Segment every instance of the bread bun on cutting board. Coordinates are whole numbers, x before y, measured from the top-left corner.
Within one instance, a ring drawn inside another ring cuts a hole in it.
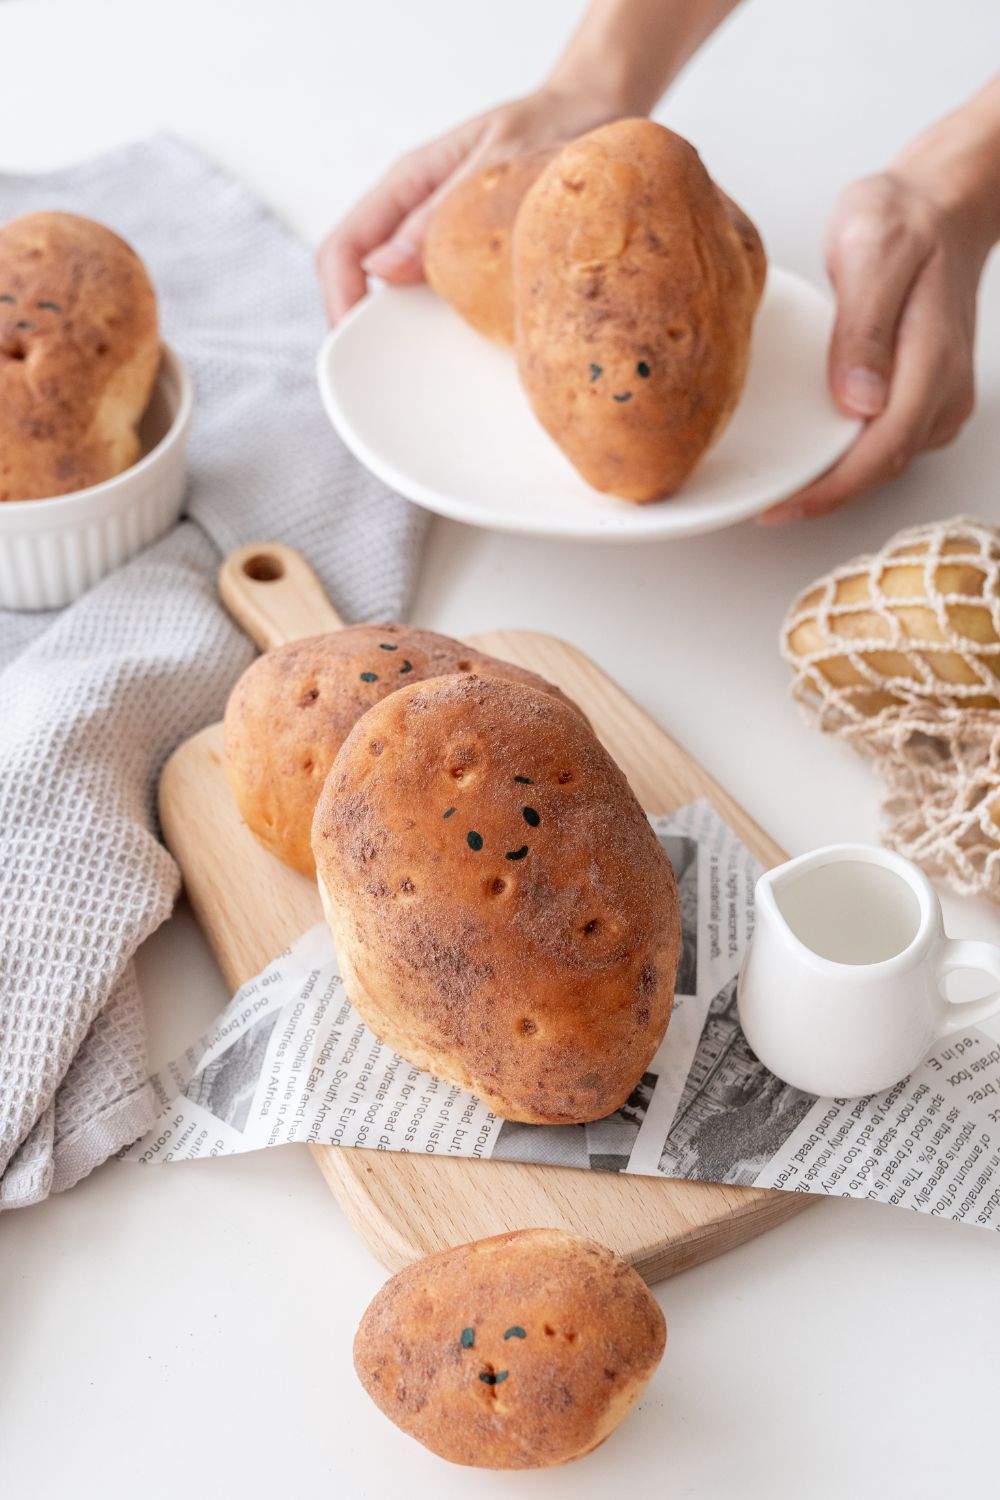
[[[338,753],[317,805],[312,837],[320,888],[349,996],[376,1034],[409,1060],[470,1090],[503,1118],[540,1123],[577,1123],[604,1117],[624,1103],[662,1040],[671,1010],[680,938],[679,907],[673,871],[626,779],[580,715],[566,703],[521,682],[467,675],[439,678],[395,691],[360,718]]]
[[[316,803],[335,756],[354,724],[371,706],[407,684],[449,673],[496,675],[523,682],[568,703],[560,691],[533,672],[478,652],[446,636],[397,624],[362,624],[291,642],[256,659],[237,682],[226,705],[223,764],[243,819],[261,842],[284,863],[306,875],[315,875],[310,830]]]

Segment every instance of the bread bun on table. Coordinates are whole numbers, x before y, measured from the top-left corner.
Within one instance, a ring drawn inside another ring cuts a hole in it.
[[[340,749],[317,805],[312,837],[320,888],[349,996],[374,1031],[405,1058],[478,1094],[493,1112],[508,1119],[541,1123],[577,1123],[607,1116],[625,1101],[655,1052],[669,1022],[680,939],[678,901],[673,871],[624,776],[579,714],[559,699],[516,681],[451,675],[392,693],[360,719]]]
[[[424,265],[428,282],[475,330],[496,343],[510,347],[514,340],[514,312],[511,244],[514,222],[523,196],[555,152],[545,151],[518,157],[460,179],[440,203],[430,221],[424,247]]]
[[[530,186],[517,215],[513,239],[517,367],[536,417],[590,485],[635,503],[653,501],[672,495],[724,429],[739,399],[747,371],[753,320],[763,289],[767,265],[760,239],[749,219],[713,183],[694,148],[679,136],[648,119],[624,119],[604,126],[566,145]]]
[[[561,691],[530,671],[481,653],[444,635],[396,624],[362,624],[286,644],[259,657],[239,679],[227,703],[224,730],[224,767],[243,819],[266,848],[289,866],[310,877],[316,874],[310,833],[316,802],[335,755],[354,724],[371,706],[404,685],[449,673],[491,674],[521,681],[568,703]]]
[[[396,1425],[438,1455],[455,1463],[495,1469],[539,1468],[562,1464],[592,1451],[611,1434],[644,1389],[665,1351],[666,1328],[660,1307],[637,1273],[623,1260],[601,1246],[553,1229],[529,1229],[467,1244],[425,1258],[399,1272],[379,1291],[362,1318],[354,1343],[355,1367],[367,1393]]]
[[[141,454],[137,426],[149,401],[161,356],[155,293],[142,261],[126,243],[105,226],[77,215],[40,211],[0,226],[0,503],[62,495],[107,480],[132,465]]]

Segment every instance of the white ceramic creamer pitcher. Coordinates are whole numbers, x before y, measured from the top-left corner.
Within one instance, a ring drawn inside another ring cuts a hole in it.
[[[913,1070],[943,1035],[969,1027],[1000,1009],[1000,988],[978,1000],[950,1003],[944,992],[944,976],[954,970],[981,971],[1000,982],[1000,946],[986,941],[949,939],[944,933],[940,902],[928,877],[907,859],[877,846],[842,844],[816,850],[764,873],[756,887],[755,928],[737,985],[740,1020],[748,1042],[761,1061],[782,1080],[811,1093],[840,1098],[882,1092]]]

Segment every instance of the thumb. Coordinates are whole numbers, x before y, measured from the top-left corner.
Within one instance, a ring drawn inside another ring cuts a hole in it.
[[[403,170],[419,165],[420,191],[411,192],[405,215],[399,217],[390,237],[374,245],[362,262],[364,271],[395,284],[406,284],[420,281],[424,278],[423,251],[428,224],[437,205],[457,179],[470,169],[478,159],[475,143],[481,129],[481,120],[472,119],[427,146],[400,164]]]
[[[423,252],[428,224],[444,191],[439,191],[414,210],[400,223],[390,240],[379,246],[364,259],[363,267],[366,272],[383,278],[399,285],[423,280]],[[443,186],[445,191],[450,185],[450,181]]]
[[[835,402],[848,414],[864,418],[876,417],[887,405],[898,328],[902,312],[924,258],[924,248],[908,235],[899,235],[877,214],[870,211],[854,214],[835,228],[828,245],[828,268],[837,298],[837,311],[829,355],[829,382]]]

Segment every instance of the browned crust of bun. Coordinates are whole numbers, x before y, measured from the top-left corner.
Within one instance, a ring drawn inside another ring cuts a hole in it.
[[[673,494],[724,429],[741,394],[747,372],[753,319],[764,284],[766,261],[761,241],[749,219],[713,183],[694,148],[679,136],[649,120],[620,120],[596,130],[566,145],[528,190],[517,217],[513,239],[517,367],[536,416],[585,479],[596,488],[635,502],[655,501]]]
[[[428,283],[477,331],[494,342],[510,347],[514,340],[514,312],[511,244],[514,222],[524,195],[555,152],[550,150],[521,156],[462,178],[444,198],[431,217],[424,248],[424,264]]]
[[[755,307],[763,294],[767,275],[767,257],[763,242],[757,228],[742,208],[716,184],[716,190],[746,255],[755,299]]]
[[[224,767],[242,817],[264,846],[289,866],[310,877],[316,873],[310,833],[316,802],[334,757],[357,720],[371,706],[404,685],[453,672],[497,675],[527,683],[568,703],[561,691],[530,671],[478,652],[447,636],[402,625],[377,623],[357,625],[290,643],[258,658],[239,679],[227,703],[224,730]],[[374,682],[362,677],[374,673]]]
[[[320,886],[349,994],[374,1030],[403,1056],[475,1092],[501,1117],[543,1123],[570,1123],[602,1118],[623,1104],[653,1056],[669,1020],[680,938],[678,900],[672,869],[624,776],[579,715],[562,703],[518,682],[453,676],[402,689],[366,713],[345,741],[319,799],[312,835]]]
[[[530,1229],[483,1240],[429,1256],[398,1273],[380,1290],[362,1318],[354,1343],[355,1368],[368,1394],[395,1424],[441,1457],[459,1464],[498,1469],[549,1467],[589,1453],[609,1436],[644,1389],[663,1355],[667,1331],[660,1307],[637,1273],[623,1260],[601,1246],[552,1229]],[[504,1371],[506,1376],[493,1384],[479,1378]],[[461,1343],[464,1329],[472,1331],[470,1348]]]
[[[150,398],[161,354],[155,293],[141,259],[122,239],[101,224],[75,215],[54,212],[29,214],[0,227],[0,502],[44,498],[65,494],[108,479],[133,464],[140,455],[137,426]]]

